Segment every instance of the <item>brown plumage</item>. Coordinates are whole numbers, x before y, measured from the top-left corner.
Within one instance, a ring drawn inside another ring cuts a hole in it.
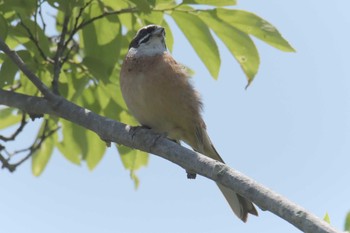
[[[166,50],[164,39],[164,29],[159,26],[151,25],[140,30],[130,45],[130,49],[123,63],[121,70],[120,81],[122,93],[126,103],[130,111],[137,120],[143,125],[152,128],[155,132],[164,133],[170,138],[177,141],[181,140],[188,144],[196,151],[221,162],[224,162],[215,149],[206,131],[206,127],[201,115],[202,104],[198,94],[188,80],[188,76],[182,65],[178,64]],[[249,213],[257,216],[257,211],[252,203],[240,195],[220,184],[217,184],[236,215],[245,222]]]

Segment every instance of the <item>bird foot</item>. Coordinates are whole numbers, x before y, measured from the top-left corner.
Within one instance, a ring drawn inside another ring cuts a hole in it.
[[[190,179],[196,179],[196,175],[198,174],[189,171],[185,171],[187,172],[187,178]]]

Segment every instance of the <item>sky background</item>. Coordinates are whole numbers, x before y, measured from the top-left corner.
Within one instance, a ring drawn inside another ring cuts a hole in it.
[[[251,86],[245,91],[246,79],[239,66],[223,45],[219,43],[222,63],[219,79],[213,80],[189,44],[174,23],[170,23],[175,36],[174,57],[195,71],[194,84],[202,95],[205,106],[204,117],[211,137],[218,151],[229,165],[307,209],[321,218],[328,212],[333,226],[343,230],[345,215],[350,209],[350,85],[349,77],[350,31],[350,0],[322,1],[282,1],[278,0],[252,1],[240,0],[237,8],[253,12],[275,25],[298,53],[284,53],[255,39],[261,58],[260,70]],[[86,165],[76,166],[66,160],[56,152],[40,178],[32,177],[30,163],[23,164],[15,173],[11,174],[5,170],[0,170],[0,204],[1,232],[8,233],[34,232],[39,233],[84,232],[119,233],[152,232],[184,233],[191,232],[211,233],[246,232],[292,233],[300,231],[290,224],[268,212],[259,211],[260,217],[250,217],[245,225],[234,216],[225,200],[213,182],[202,177],[188,181],[183,169],[167,161],[152,155],[148,166],[137,173],[142,183],[136,191],[127,171],[122,166],[119,157],[114,147],[109,149],[103,160],[93,172],[89,171]]]

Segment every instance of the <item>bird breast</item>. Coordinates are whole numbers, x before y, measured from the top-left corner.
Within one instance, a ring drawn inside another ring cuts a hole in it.
[[[199,97],[197,93],[189,82],[188,76],[182,67],[166,52],[161,55],[140,57],[127,56],[122,66],[120,83],[123,96],[126,103],[132,115],[143,125],[150,127],[160,133],[166,133],[169,137],[177,140],[185,137],[184,131],[202,121],[200,116],[201,104]]]

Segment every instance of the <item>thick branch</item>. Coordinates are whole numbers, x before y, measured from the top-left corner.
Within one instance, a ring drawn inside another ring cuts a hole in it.
[[[20,108],[26,112],[29,108],[41,114],[45,113],[58,116],[82,126],[95,132],[105,141],[111,141],[154,154],[164,158],[188,170],[194,171],[198,174],[225,185],[253,202],[263,210],[267,210],[279,216],[292,224],[304,232],[323,233],[334,233],[338,232],[324,221],[318,218],[301,207],[293,203],[282,196],[264,187],[253,180],[226,165],[183,147],[173,142],[161,137],[146,129],[137,129],[101,116],[65,100],[63,100],[57,109],[53,110],[45,99],[37,97],[32,97],[7,91],[0,90],[0,104],[10,105],[12,107]],[[17,99],[13,102],[11,99]]]

